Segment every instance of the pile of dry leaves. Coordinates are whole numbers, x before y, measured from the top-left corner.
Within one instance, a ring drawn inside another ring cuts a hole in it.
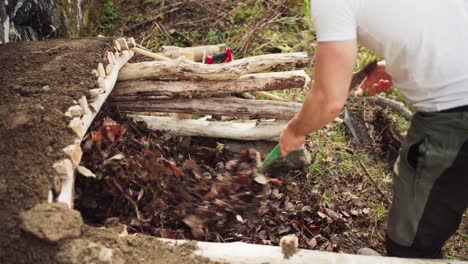
[[[204,239],[214,239],[213,234],[225,232],[236,225],[232,223],[243,222],[243,217],[257,208],[264,191],[265,177],[256,173],[260,155],[255,150],[244,150],[240,160],[222,161],[219,149],[180,147],[177,137],[130,126],[120,124],[109,118],[104,118],[83,144],[85,153],[83,165],[94,173],[85,173],[89,178],[77,177],[77,206],[88,217],[100,221],[111,216],[117,216],[135,231],[143,232],[166,237],[184,237],[189,236],[186,231],[190,230],[193,237]],[[200,160],[192,159],[190,153],[199,151],[203,156]]]
[[[296,171],[275,179],[269,179],[258,173],[259,155],[254,149],[243,150],[239,159],[226,161],[223,157],[223,145],[206,146],[187,142],[182,138],[146,129],[143,124],[136,124],[122,118],[117,122],[101,117],[95,122],[90,135],[83,143],[84,155],[82,165],[92,171],[91,177],[78,176],[76,187],[76,206],[89,224],[103,224],[107,218],[115,217],[128,226],[130,232],[140,232],[166,238],[191,239],[228,242],[233,241],[278,245],[280,238],[288,234],[295,234],[299,239],[299,247],[304,248],[337,251],[341,250],[354,228],[350,223],[358,221],[360,226],[368,228],[373,212],[351,194],[343,193],[340,203],[324,201],[320,191],[331,187],[317,185],[312,189],[304,172]]]

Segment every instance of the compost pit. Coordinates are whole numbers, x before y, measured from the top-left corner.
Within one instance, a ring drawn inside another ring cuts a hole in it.
[[[340,252],[354,253],[361,247],[372,247],[383,253],[384,224],[379,223],[376,237],[368,234],[376,212],[365,206],[368,201],[359,200],[353,193],[355,188],[362,188],[362,179],[340,177],[334,174],[338,179],[324,182],[310,180],[314,176],[307,173],[307,168],[286,172],[274,178],[265,177],[257,172],[259,155],[266,156],[268,149],[260,153],[248,146],[234,157],[228,155],[223,139],[192,138],[175,136],[158,131],[148,130],[143,122],[135,123],[117,110],[108,105],[99,114],[82,144],[84,153],[82,165],[94,173],[91,177],[77,176],[75,205],[89,225],[103,226],[110,219],[124,224],[130,233],[142,233],[164,238],[224,242],[240,241],[255,244],[278,245],[281,237],[294,233],[299,239],[300,248]],[[367,132],[370,144],[363,147],[371,148],[377,153],[376,158],[391,158],[396,156],[383,154],[392,145],[385,141],[392,138],[397,145],[401,139],[392,123],[381,109],[370,115],[363,112],[364,106],[356,102],[353,106],[354,121],[369,128]],[[346,195],[330,202],[324,199],[321,194],[326,190],[335,188]],[[385,200],[378,194],[373,196],[376,202]],[[306,148],[313,152],[320,151],[310,144]]]

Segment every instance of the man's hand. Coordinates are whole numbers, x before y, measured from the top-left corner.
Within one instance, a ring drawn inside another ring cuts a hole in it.
[[[279,142],[280,150],[282,157],[286,156],[291,152],[298,149],[303,145],[305,140],[305,136],[299,136],[295,134],[292,128],[288,125],[283,130],[280,135]]]
[[[392,86],[393,85],[392,78],[385,70],[386,66],[385,61],[378,62],[377,68],[372,71],[362,82],[359,87],[357,91],[357,96],[361,97],[362,95],[373,96],[382,92],[389,93]]]

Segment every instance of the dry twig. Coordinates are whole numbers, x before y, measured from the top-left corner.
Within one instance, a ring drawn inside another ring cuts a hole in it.
[[[375,180],[372,176],[368,169],[367,168],[362,162],[363,161],[359,161],[360,165],[362,166],[373,183],[378,190],[390,205],[391,201],[383,191]]]

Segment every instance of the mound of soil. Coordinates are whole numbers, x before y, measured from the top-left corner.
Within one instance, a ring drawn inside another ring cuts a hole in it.
[[[32,257],[20,249],[29,248],[33,242],[37,248],[41,248],[40,243],[28,239],[18,228],[18,216],[21,211],[30,209],[39,203],[46,201],[55,173],[51,166],[54,162],[64,157],[62,149],[73,142],[73,132],[67,129],[68,119],[63,114],[74,101],[94,87],[95,80],[91,73],[110,45],[110,39],[82,39],[77,41],[61,40],[0,45],[1,72],[0,77],[0,191],[0,220],[3,232],[0,241],[0,262],[7,263],[13,260],[21,261]],[[47,250],[40,250],[33,254],[44,255],[52,254]]]

